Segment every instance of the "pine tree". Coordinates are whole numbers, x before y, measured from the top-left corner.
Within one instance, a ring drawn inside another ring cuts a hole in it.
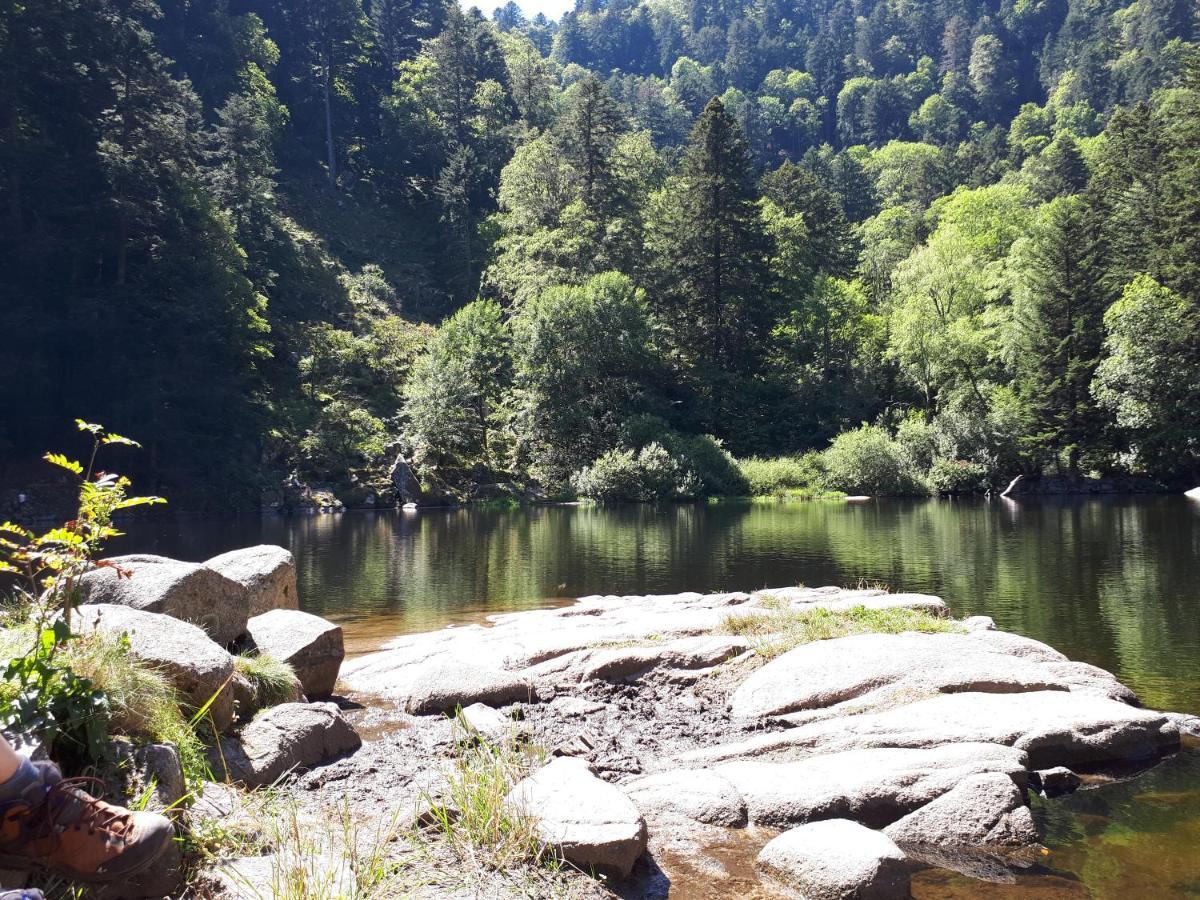
[[[737,413],[739,379],[760,369],[761,349],[767,340],[774,310],[767,257],[770,243],[758,206],[748,147],[736,123],[718,99],[712,99],[693,130],[681,175],[664,189],[651,223],[650,250],[656,260],[657,302],[668,325],[672,348],[695,383],[709,428],[729,427],[721,411]]]
[[[602,223],[614,215],[613,203],[619,199],[614,188],[615,178],[612,163],[613,151],[622,133],[628,129],[628,124],[619,106],[605,87],[594,75],[589,74],[569,90],[566,110],[562,117],[558,130],[560,145],[580,175],[583,200]]]
[[[1097,220],[1080,197],[1060,197],[1044,207],[1039,223],[1019,254],[1015,307],[1016,351],[1019,390],[1033,427],[1027,443],[1036,454],[1046,454],[1061,461],[1065,457],[1067,470],[1076,475],[1091,452],[1103,446],[1108,417],[1098,408],[1090,389],[1102,352],[1104,333],[1103,319],[1108,297],[1101,284],[1101,245]]]

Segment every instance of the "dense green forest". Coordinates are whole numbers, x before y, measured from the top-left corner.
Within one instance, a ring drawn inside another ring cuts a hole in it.
[[[1200,475],[1200,67],[1193,0],[585,0],[558,22],[526,18],[512,2],[488,16],[435,0],[0,0],[0,459],[10,483],[47,447],[69,446],[70,420],[81,415],[140,438],[149,450],[120,465],[184,505],[249,506],[283,482],[328,485],[347,502],[389,497],[387,471],[402,453],[428,488],[459,496],[529,489],[604,497],[690,497],[811,484],[852,491],[978,491],[1021,472],[1136,473],[1192,484]]]

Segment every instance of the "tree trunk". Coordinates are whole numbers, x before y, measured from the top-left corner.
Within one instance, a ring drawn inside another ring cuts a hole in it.
[[[332,116],[331,81],[332,58],[330,53],[326,59],[324,70],[323,94],[328,171],[328,175],[331,185],[335,185],[337,178],[337,163],[334,139]]]

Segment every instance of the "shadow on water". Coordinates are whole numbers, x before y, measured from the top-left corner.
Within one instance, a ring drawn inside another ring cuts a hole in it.
[[[1146,706],[1200,714],[1200,503],[1183,497],[1111,497],[1055,500],[874,501],[866,503],[718,504],[611,508],[464,509],[220,520],[172,519],[134,522],[119,548],[199,560],[235,547],[262,542],[286,545],[296,554],[304,608],[343,622],[352,651],[368,650],[396,634],[480,621],[488,613],[542,607],[592,593],[648,593],[752,588],[797,583],[813,585],[882,582],[896,590],[928,592],[946,597],[956,615],[990,614],[1001,627],[1047,642],[1068,655],[1110,669],[1138,692]],[[1184,753],[1129,783],[1081,793],[1041,808],[1052,853],[1044,867],[1050,874],[1023,877],[1015,886],[960,884],[944,873],[926,873],[917,882],[918,897],[1200,897],[1200,753]]]

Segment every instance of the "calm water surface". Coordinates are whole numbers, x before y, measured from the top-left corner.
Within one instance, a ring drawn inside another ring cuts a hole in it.
[[[365,650],[396,634],[476,620],[488,612],[533,608],[593,593],[645,593],[881,582],[897,590],[928,592],[944,596],[956,615],[990,614],[1002,628],[1043,640],[1069,655],[1109,669],[1138,692],[1148,706],[1200,714],[1200,503],[1181,496],[1071,500],[874,501],[862,503],[726,504],[618,508],[554,507],[514,510],[459,510],[213,520],[183,518],[135,523],[119,549],[199,560],[248,543],[278,543],[296,553],[304,608],[344,623],[352,650]],[[1043,870],[1015,886],[986,886],[938,875],[917,880],[917,897],[1022,897],[1167,898],[1200,897],[1200,752],[1185,752],[1131,781],[1037,806],[1052,851]]]

